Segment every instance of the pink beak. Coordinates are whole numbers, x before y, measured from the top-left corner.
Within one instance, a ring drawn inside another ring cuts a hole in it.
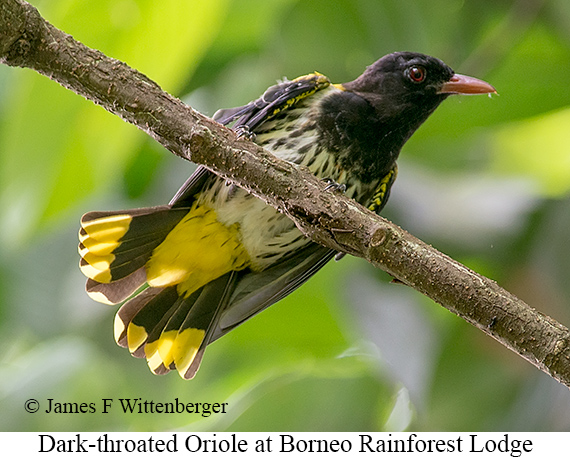
[[[439,89],[438,94],[463,94],[468,95],[497,93],[496,89],[486,82],[479,79],[468,76],[457,74],[455,74],[448,82],[444,83],[440,90]]]

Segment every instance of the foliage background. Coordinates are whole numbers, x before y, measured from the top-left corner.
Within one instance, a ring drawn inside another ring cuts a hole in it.
[[[165,203],[195,167],[170,155],[139,131],[31,70],[0,67],[0,346],[0,430],[44,431],[87,430],[333,431],[462,430],[570,430],[570,392],[468,324],[417,293],[389,282],[391,278],[356,258],[329,265],[306,286],[211,346],[197,378],[187,383],[174,374],[159,378],[112,341],[113,309],[91,301],[83,292],[84,279],[77,268],[76,235],[81,214],[90,210],[127,208]],[[570,7],[567,0],[308,0],[226,0],[153,2],[149,0],[33,0],[44,17],[79,40],[133,66],[204,113],[248,102],[279,78],[296,76],[317,70],[340,82],[355,78],[367,64],[394,50],[414,50],[439,56],[459,72],[483,78],[495,85],[500,96],[448,99],[405,147],[400,162],[400,173],[385,215],[416,235],[507,288],[533,306],[570,325],[570,243],[570,127]],[[139,398],[157,401],[229,402],[228,414],[206,418],[188,415],[122,414],[117,398]],[[36,398],[44,408],[49,397],[61,402],[95,402],[99,410],[102,398],[116,399],[111,414],[28,414],[23,406],[27,398]]]

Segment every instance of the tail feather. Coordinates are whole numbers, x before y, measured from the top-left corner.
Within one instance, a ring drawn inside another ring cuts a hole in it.
[[[149,287],[123,305],[117,314],[115,321],[115,338],[118,344],[129,349],[133,356],[146,358],[150,369],[156,374],[163,374],[176,369],[184,379],[191,379],[198,370],[204,350],[210,341],[222,310],[226,305],[235,285],[235,273],[228,273],[206,285],[188,296],[179,293],[176,286],[161,288]]]
[[[81,270],[87,277],[96,282],[106,284],[114,283],[132,274],[146,264],[153,251],[188,212],[189,208],[184,207],[173,209],[169,206],[158,206],[151,208],[146,208],[127,211],[101,212],[93,212],[85,214],[81,220],[81,228],[79,232],[79,253],[81,257],[79,264]]]
[[[193,304],[192,300],[186,300],[178,296],[176,300],[169,310],[163,317],[149,334],[145,347],[145,355],[148,361],[149,368],[155,373],[164,368],[173,366],[175,361],[172,350],[178,331]]]
[[[146,282],[146,273],[144,268],[140,268],[129,275],[121,279],[111,283],[100,283],[90,278],[87,279],[86,286],[86,293],[94,300],[105,304],[114,305],[123,302],[139,289]]]
[[[147,359],[150,368],[156,374],[164,374],[175,369],[186,379],[193,377],[199,366],[205,348],[210,341],[222,310],[226,307],[235,285],[237,276],[234,270],[244,270],[250,259],[241,243],[236,225],[227,226],[218,221],[215,210],[205,205],[198,206],[196,196],[214,175],[201,167],[181,189],[169,205],[123,211],[86,213],[82,218],[79,238],[80,268],[87,277],[86,291],[95,300],[109,304],[124,303],[115,317],[114,334],[118,345],[128,348],[133,356]]]
[[[148,288],[143,291],[122,305],[115,317],[114,328],[114,336],[118,345],[128,349],[127,332],[128,325],[139,311],[164,291],[164,289],[154,288]]]
[[[147,342],[149,335],[161,321],[177,303],[178,299],[178,295],[176,291],[176,287],[168,287],[161,290],[161,292],[155,296],[141,307],[128,323],[127,328],[127,343],[129,351],[133,353],[138,349],[144,346]]]
[[[237,272],[232,271],[207,284],[196,295],[195,301],[180,328],[174,344],[174,360],[179,374],[185,379],[190,379],[194,377],[199,368],[206,346],[212,341],[212,337],[217,326],[222,312],[226,307],[237,282],[238,276]]]

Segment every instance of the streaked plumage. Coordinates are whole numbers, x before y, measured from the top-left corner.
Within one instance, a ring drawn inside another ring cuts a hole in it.
[[[195,375],[207,345],[297,288],[337,254],[305,238],[288,218],[236,186],[231,185],[200,166],[167,206],[115,212],[91,212],[82,217],[79,251],[81,255],[80,267],[87,277],[87,291],[96,300],[113,305],[129,299],[120,309],[115,320],[115,338],[120,345],[128,347],[133,355],[146,358],[152,371],[159,375],[175,369],[186,379]],[[357,80],[341,85],[334,85],[323,75],[315,73],[272,86],[258,99],[242,107],[218,111],[213,118],[247,136],[280,158],[305,167],[320,178],[331,180],[344,188],[346,195],[378,212],[386,203],[396,172],[396,160],[404,142],[450,93],[488,93],[495,90],[481,81],[454,75],[453,71],[439,60],[419,54],[396,53],[384,57],[371,66]]]

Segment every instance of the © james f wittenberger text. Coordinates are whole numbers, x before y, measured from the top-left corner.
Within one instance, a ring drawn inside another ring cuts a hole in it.
[[[173,401],[161,402],[139,398],[125,398],[113,399],[105,398],[95,402],[85,402],[81,403],[75,402],[59,402],[49,397],[42,411],[48,414],[88,414],[101,413],[106,414],[116,410],[128,414],[196,414],[204,417],[208,417],[213,414],[225,414],[227,411],[228,403],[224,402],[221,403],[217,402],[210,403],[206,402],[185,402],[176,397]],[[35,399],[30,399],[26,401],[24,406],[27,412],[31,413],[35,413],[42,410],[39,402]]]

